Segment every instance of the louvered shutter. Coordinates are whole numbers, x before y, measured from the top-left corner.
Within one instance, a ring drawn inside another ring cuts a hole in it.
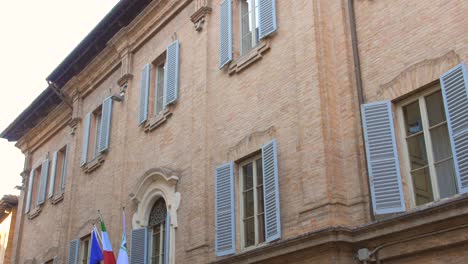
[[[53,264],[58,264],[57,256],[54,256],[53,260]]]
[[[64,156],[62,169],[61,180],[61,190],[63,191],[65,188],[67,175],[68,157],[68,151],[69,153],[68,147],[68,143],[65,147],[65,151]]]
[[[166,106],[176,101],[178,97],[178,85],[179,63],[179,41],[177,40],[168,46],[166,52],[165,76],[164,81],[165,81],[164,86],[164,105]]]
[[[277,27],[276,22],[276,7],[275,0],[257,0],[259,1],[258,6],[259,14],[258,12],[259,20],[259,38],[262,39],[267,36],[276,31]]]
[[[139,122],[139,125],[141,125],[147,120],[148,116],[148,98],[149,94],[150,78],[150,64],[146,64],[143,70],[142,70],[140,86],[139,110],[138,118]]]
[[[220,44],[219,57],[220,55],[219,62],[219,68],[222,68],[228,63],[232,60],[232,4],[231,0],[225,0],[221,3],[220,10],[220,41],[219,46]]]
[[[29,180],[28,188],[27,199],[26,198],[25,212],[27,215],[28,211],[29,213],[30,207],[32,196],[32,192],[34,183],[35,171],[34,169],[31,169]]]
[[[39,189],[37,195],[37,200],[36,204],[39,205],[43,204],[45,200],[46,196],[47,183],[48,179],[49,165],[49,161],[47,158],[46,160],[42,162],[41,171],[41,173],[39,185]]]
[[[51,167],[51,175],[49,185],[49,191],[48,196],[49,198],[53,196],[54,194],[55,178],[56,180],[57,165],[58,153],[56,150],[53,154],[52,162]]]
[[[223,256],[235,253],[235,213],[234,202],[233,161],[220,166],[215,169],[215,216],[216,238],[215,242],[216,254],[218,256]]]
[[[455,169],[458,181],[459,192],[464,193],[468,192],[468,76],[466,66],[465,64],[460,64],[441,76],[440,80],[441,84],[448,127],[453,153]]]
[[[87,163],[88,149],[89,140],[90,128],[91,116],[91,112],[87,114],[86,115],[83,122],[83,131],[82,144],[81,161],[80,165],[82,166],[86,164]]]
[[[405,207],[402,188],[399,164],[395,137],[392,110],[390,101],[382,101],[362,105],[362,118],[365,140],[369,179],[370,184],[373,207],[375,214],[385,214],[405,211]]]
[[[149,239],[148,232],[147,228],[143,227],[144,228],[133,229],[131,235],[131,239],[130,264],[147,264],[148,262],[148,241]]]
[[[110,96],[103,101],[102,108],[102,114],[100,131],[99,140],[98,151],[101,153],[108,150],[109,146],[110,132],[111,125],[112,109],[112,100]]]
[[[277,150],[276,140],[274,140],[262,146],[262,156],[263,178],[264,200],[264,204],[265,212],[264,216],[265,220],[265,238],[268,243],[281,237],[280,207],[279,198],[279,186],[278,173]]]
[[[78,259],[79,245],[80,241],[77,239],[75,240],[71,240],[69,244],[67,263],[68,264],[78,264]]]
[[[165,226],[165,232],[166,230],[164,241],[165,239],[164,246],[164,264],[169,264],[170,252],[170,223],[171,219],[170,217],[170,213],[168,210],[167,214]]]

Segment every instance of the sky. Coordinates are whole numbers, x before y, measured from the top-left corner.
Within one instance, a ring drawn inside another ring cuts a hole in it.
[[[28,0],[16,1],[0,0],[0,33],[1,37],[0,46],[2,53],[0,61],[0,131],[2,131],[40,94],[47,86],[45,79],[111,9],[119,0]],[[23,169],[24,157],[20,150],[14,146],[15,142],[9,142],[4,139],[0,139],[0,163],[1,167],[0,178],[0,198],[7,194],[20,194],[14,187],[21,184],[20,174]]]

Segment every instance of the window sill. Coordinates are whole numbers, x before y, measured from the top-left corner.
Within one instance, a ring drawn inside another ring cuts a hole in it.
[[[29,220],[31,220],[38,216],[39,215],[41,211],[41,207],[39,206],[38,206],[28,213],[28,216],[27,216]]]
[[[146,132],[150,132],[152,131],[166,122],[168,118],[172,115],[172,113],[168,108],[164,108],[158,115],[153,116],[147,120],[145,125],[144,127],[144,131]]]
[[[51,204],[57,204],[63,200],[64,198],[64,193],[62,192],[59,193],[54,195],[50,198]]]
[[[229,65],[228,72],[230,75],[241,72],[243,70],[254,63],[262,58],[264,53],[268,50],[270,49],[270,43],[268,39],[264,39],[259,42],[255,47],[246,54],[232,61]]]
[[[104,153],[100,153],[100,154],[90,161],[86,163],[83,167],[84,172],[86,173],[90,173],[100,167],[101,165],[105,160],[105,155]]]

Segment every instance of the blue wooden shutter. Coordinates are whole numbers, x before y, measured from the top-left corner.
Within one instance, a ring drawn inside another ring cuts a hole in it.
[[[83,123],[83,133],[82,144],[81,161],[80,165],[82,166],[86,164],[87,163],[88,149],[89,140],[90,128],[91,116],[91,112],[85,116]]]
[[[267,36],[276,31],[277,27],[276,22],[276,7],[275,0],[257,0],[259,1],[258,5],[259,11],[258,15],[259,17],[259,38],[262,39]]]
[[[130,264],[147,264],[148,262],[148,239],[149,241],[148,231],[146,227],[141,227],[143,228],[133,229],[131,233]]]
[[[102,108],[102,114],[100,131],[99,140],[98,151],[101,152],[107,151],[109,147],[110,131],[111,124],[112,110],[112,100],[110,96],[103,101]]]
[[[166,221],[165,226],[165,236],[164,241],[165,239],[164,246],[164,264],[169,264],[170,252],[170,222],[171,220],[169,211],[167,211]]]
[[[385,214],[405,211],[405,207],[402,189],[400,170],[397,151],[391,105],[391,101],[382,101],[362,105],[362,118],[365,140],[369,179],[369,183],[371,188],[372,203],[375,214]]]
[[[274,140],[262,146],[262,156],[263,178],[264,200],[264,204],[265,212],[264,216],[265,220],[265,237],[267,242],[268,242],[281,238],[281,232],[280,210],[279,195],[279,185],[278,172],[277,149],[276,141]]]
[[[219,46],[220,44],[219,57],[220,55],[219,62],[219,68],[222,68],[228,63],[232,60],[232,4],[231,0],[225,0],[221,3],[220,12],[220,41]]]
[[[177,40],[171,44],[167,48],[166,53],[166,57],[164,85],[164,107],[176,101],[178,97],[178,85],[179,63],[179,41]]]
[[[79,246],[80,242],[77,238],[76,240],[71,240],[69,244],[67,263],[68,264],[78,264],[78,260]]]
[[[466,66],[465,64],[460,64],[441,76],[440,79],[447,121],[453,154],[455,169],[458,181],[459,192],[464,193],[468,192],[468,76]]]
[[[65,189],[67,173],[68,157],[68,143],[65,147],[65,150],[63,162],[61,178],[61,191],[63,191]]]
[[[53,264],[58,264],[57,256],[54,256],[53,259]]]
[[[150,64],[146,64],[143,70],[142,70],[140,86],[139,108],[139,112],[138,117],[139,125],[141,125],[147,120],[148,116],[148,101],[150,82]]]
[[[234,195],[234,188],[233,161],[220,166],[215,169],[215,225],[216,231],[215,248],[217,256],[223,256],[235,253],[235,218]]]
[[[37,199],[36,204],[39,205],[43,204],[45,200],[46,196],[47,183],[48,179],[49,165],[49,161],[47,158],[46,160],[42,162],[41,171],[41,173],[39,185],[39,189],[37,195]]]
[[[31,169],[28,186],[28,190],[26,202],[25,209],[25,213],[28,213],[30,209],[30,207],[32,196],[32,192],[34,183],[35,171],[34,169]]]
[[[52,162],[51,167],[51,175],[49,185],[49,191],[48,196],[49,198],[53,196],[54,194],[54,189],[56,177],[57,165],[58,153],[56,150],[53,154]]]

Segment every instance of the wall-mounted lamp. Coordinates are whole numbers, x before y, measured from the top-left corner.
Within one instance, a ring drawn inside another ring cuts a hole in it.
[[[111,96],[111,99],[116,101],[121,102],[124,100],[124,93],[123,96],[121,92],[120,94],[115,94]]]

